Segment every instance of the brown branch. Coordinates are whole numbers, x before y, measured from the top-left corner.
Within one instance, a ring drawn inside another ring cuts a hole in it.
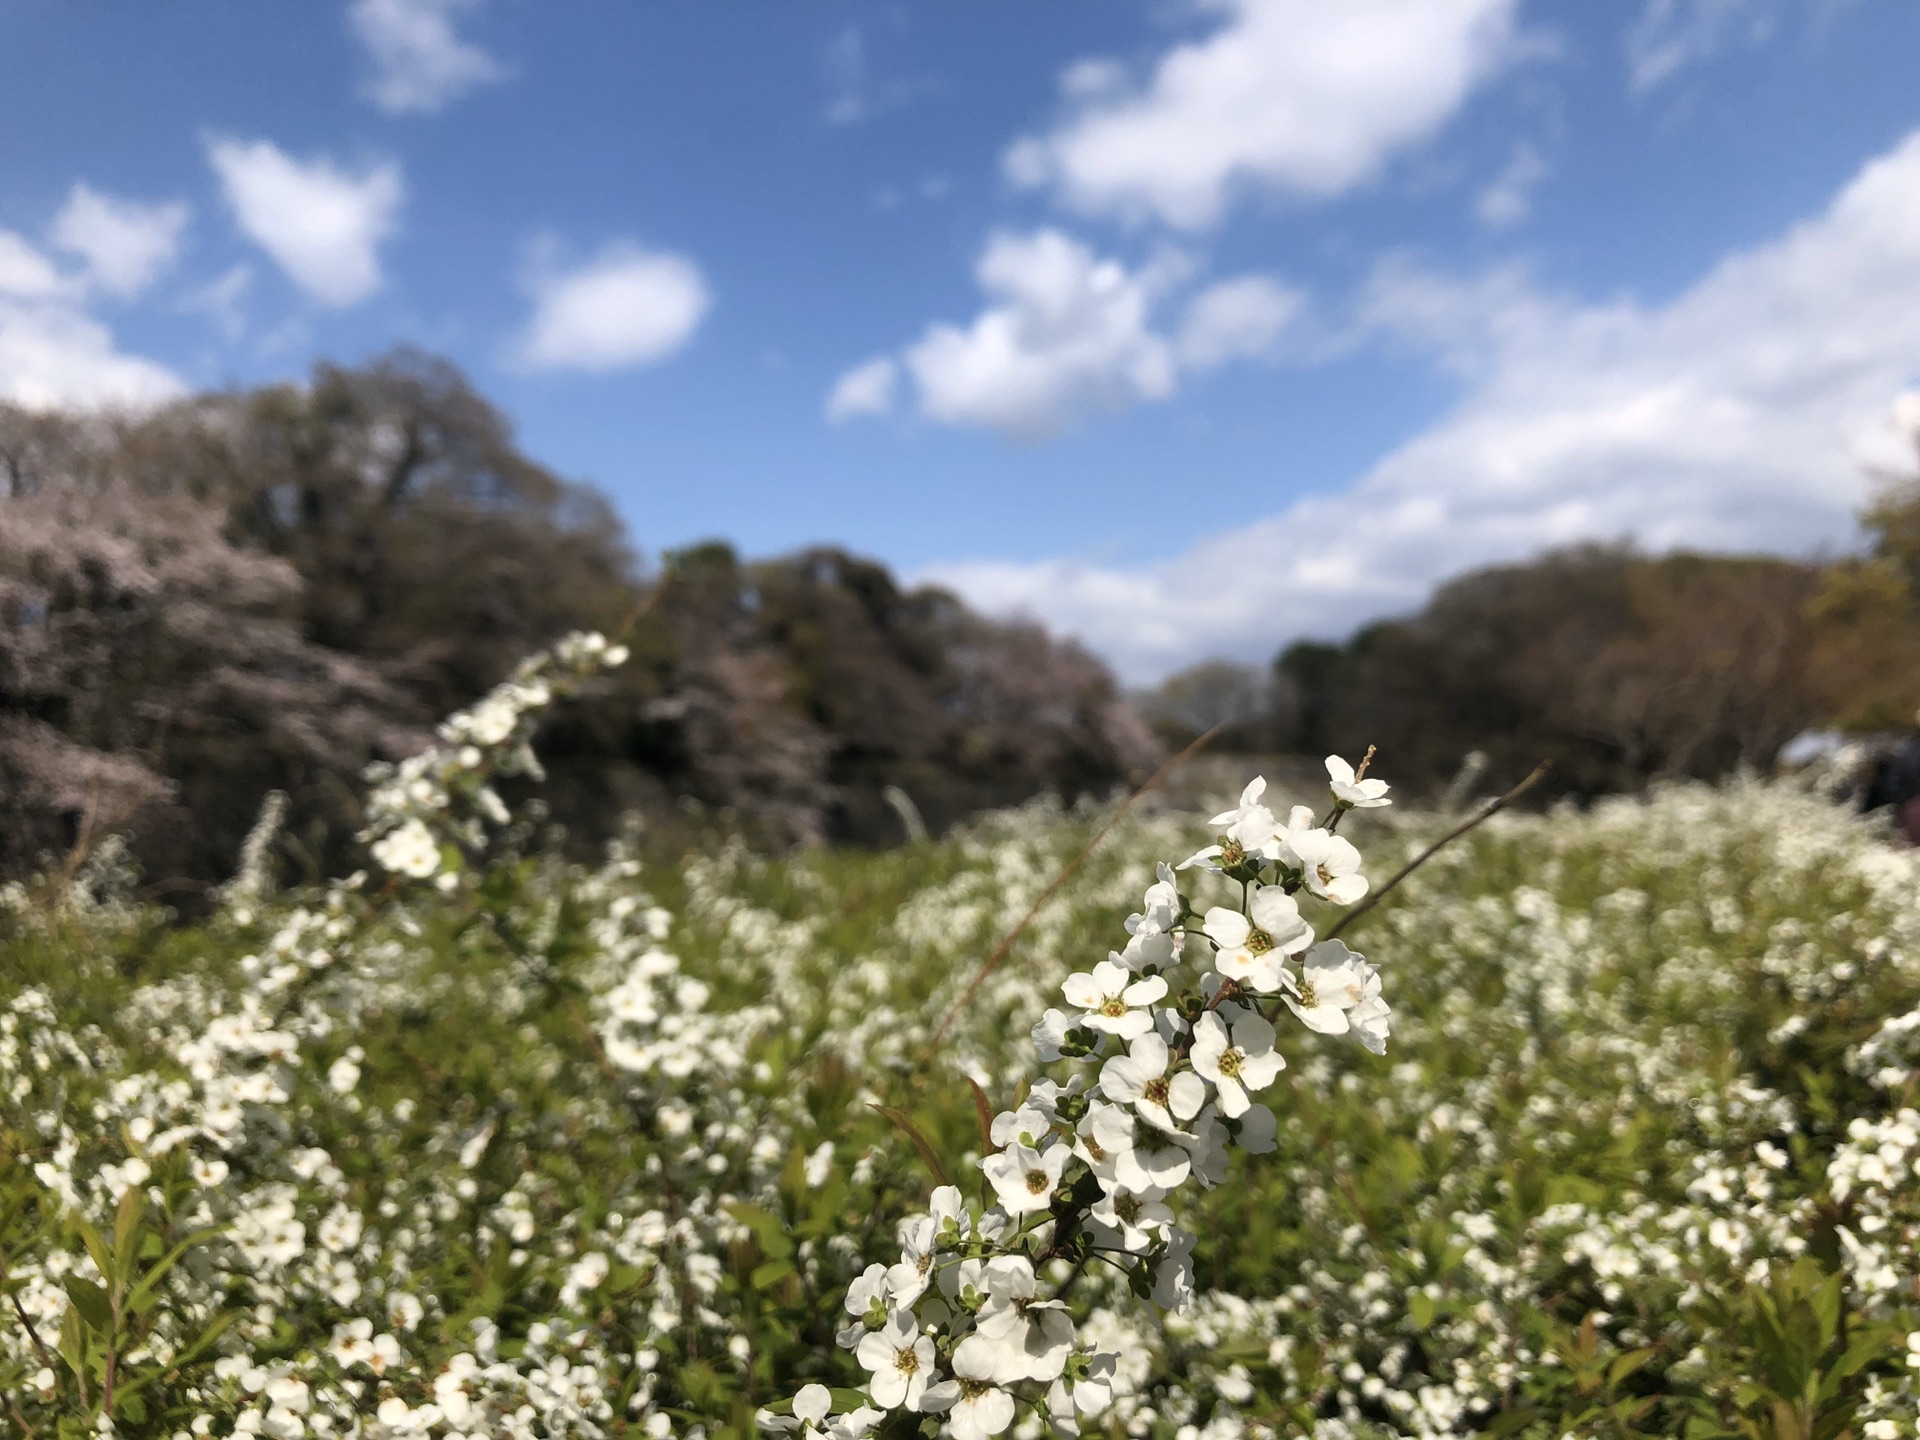
[[[1351,924],[1374,907],[1389,893],[1436,853],[1480,825],[1534,787],[1550,770],[1552,761],[1543,759],[1528,776],[1504,794],[1486,804],[1472,816],[1453,828],[1414,857],[1386,882],[1349,910],[1328,931],[1325,938],[1334,939]]]
[[[1004,936],[976,975],[942,1018],[921,1059],[923,1068],[937,1051],[952,1025],[985,981],[1004,960],[1022,933],[1045,905],[1081,867],[1095,849],[1132,809],[1141,798],[1165,780],[1169,774],[1208,745],[1226,727],[1223,722],[1207,731],[1166,762],[1140,786],[1065,868],[1061,871],[1008,933]]]

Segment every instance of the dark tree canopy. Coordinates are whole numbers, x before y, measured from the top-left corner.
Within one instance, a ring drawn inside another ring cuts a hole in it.
[[[1415,788],[1441,788],[1471,750],[1483,751],[1492,763],[1487,783],[1517,779],[1542,758],[1554,761],[1552,792],[1588,794],[1635,788],[1658,777],[1716,777],[1741,766],[1768,767],[1784,741],[1823,718],[1830,708],[1817,661],[1825,643],[1812,607],[1822,578],[1816,567],[1774,558],[1642,555],[1621,547],[1583,547],[1549,554],[1531,563],[1473,571],[1443,586],[1419,615],[1367,626],[1343,646],[1302,642],[1276,660],[1277,725],[1292,749],[1316,752],[1374,742],[1394,777]]]
[[[989,622],[940,590],[903,590],[882,565],[829,549],[749,563],[718,542],[668,556],[656,576],[643,575],[616,514],[597,491],[559,478],[519,451],[507,421],[447,362],[406,350],[357,369],[320,365],[310,382],[198,396],[141,417],[57,416],[0,407],[0,801],[9,807],[0,871],[19,874],[113,828],[128,832],[150,878],[180,887],[222,880],[267,791],[291,794],[290,855],[311,872],[353,862],[360,768],[427,743],[435,718],[480,696],[524,655],[576,627],[621,634],[635,653],[631,665],[567,707],[547,737],[553,812],[584,845],[611,833],[629,808],[667,815],[696,800],[767,843],[819,840],[889,843],[902,835],[899,792],[937,829],[975,810],[1048,791],[1100,794],[1150,767],[1156,750],[1098,661],[1033,627]]]

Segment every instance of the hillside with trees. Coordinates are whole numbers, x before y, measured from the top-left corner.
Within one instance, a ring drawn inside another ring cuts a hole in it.
[[[1716,779],[1743,768],[1765,773],[1790,738],[1815,727],[1865,734],[1910,730],[1920,703],[1920,478],[1891,477],[1863,519],[1870,543],[1866,554],[1829,565],[1774,557],[1640,553],[1627,546],[1582,546],[1465,574],[1442,586],[1418,613],[1365,626],[1343,643],[1304,641],[1288,646],[1267,669],[1213,660],[1176,675],[1138,702],[1165,745],[1179,745],[1216,724],[1223,727],[1215,744],[1249,752],[1321,755],[1340,738],[1363,736],[1380,747],[1409,788],[1439,794],[1473,751],[1485,756],[1485,786],[1504,787],[1547,758],[1555,768],[1541,795],[1589,796],[1637,789],[1655,779]]]
[[[1034,627],[989,622],[939,590],[902,588],[881,565],[829,550],[748,563],[719,543],[668,555],[648,571],[603,495],[555,476],[519,451],[507,421],[447,362],[404,351],[359,369],[321,365],[310,382],[198,396],[142,417],[60,416],[0,407],[0,801],[9,811],[0,869],[14,876],[82,851],[109,831],[126,833],[151,882],[181,902],[230,873],[238,847],[270,790],[290,795],[286,862],[296,876],[334,872],[353,857],[362,767],[421,748],[439,716],[478,697],[528,652],[577,627],[625,636],[638,661],[559,715],[550,739],[550,812],[583,846],[610,835],[628,808],[677,817],[692,801],[772,845],[814,840],[889,843],[903,836],[900,794],[930,827],[1049,789],[1070,797],[1137,779],[1156,752],[1102,664]]]

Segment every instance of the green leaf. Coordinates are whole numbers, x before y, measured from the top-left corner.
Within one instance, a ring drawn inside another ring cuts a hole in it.
[[[1479,1433],[1488,1440],[1502,1440],[1525,1429],[1540,1418],[1540,1412],[1524,1406],[1497,1416]]]
[[[114,1273],[112,1257],[99,1231],[82,1218],[76,1222],[80,1235],[102,1278],[110,1281]]]
[[[143,1228],[146,1206],[146,1197],[142,1187],[130,1185],[123,1194],[116,1213],[114,1251],[115,1268],[111,1276],[117,1287],[132,1270]]]
[[[913,1143],[938,1184],[944,1186],[952,1183],[945,1168],[929,1140],[905,1113],[895,1108],[874,1103],[870,1107],[899,1128]]]
[[[731,1203],[724,1207],[731,1216],[755,1233],[763,1253],[770,1258],[783,1258],[792,1254],[793,1247],[781,1219],[763,1208],[745,1203]]]
[[[110,1335],[113,1327],[113,1309],[107,1293],[98,1285],[81,1277],[69,1275],[65,1280],[64,1287],[75,1308],[88,1326],[104,1335]]]
[[[219,1232],[217,1227],[194,1232],[181,1240],[146,1272],[129,1296],[129,1302],[132,1307],[143,1312],[155,1293],[158,1285],[167,1273],[187,1251]]]
[[[1641,1348],[1621,1354],[1611,1364],[1608,1375],[1608,1384],[1616,1386],[1637,1370],[1649,1362],[1655,1356],[1651,1348]]]
[[[1435,1302],[1423,1292],[1417,1290],[1408,1292],[1407,1298],[1408,1312],[1417,1327],[1424,1330],[1431,1325],[1436,1313],[1437,1307]]]
[[[766,1262],[758,1266],[751,1272],[750,1282],[755,1289],[765,1289],[795,1273],[796,1268],[791,1259],[777,1258]]]

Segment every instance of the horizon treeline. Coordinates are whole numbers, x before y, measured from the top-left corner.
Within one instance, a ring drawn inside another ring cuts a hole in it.
[[[755,844],[889,844],[1049,790],[1068,800],[1138,783],[1167,752],[1221,721],[1220,750],[1319,756],[1357,737],[1377,744],[1406,795],[1438,795],[1476,750],[1492,787],[1552,758],[1551,794],[1584,796],[1771,765],[1784,741],[1813,726],[1881,731],[1909,725],[1920,702],[1920,478],[1892,482],[1867,518],[1871,552],[1833,565],[1584,546],[1456,577],[1416,614],[1366,625],[1344,643],[1298,642],[1264,668],[1210,660],[1129,701],[1101,661],[1034,624],[989,620],[940,588],[902,586],[883,564],[828,547],[750,561],[719,540],[642,560],[604,495],[556,476],[518,450],[509,423],[449,362],[406,349],[358,368],[321,364],[309,382],[203,394],[137,417],[0,411],[0,879],[74,862],[109,832],[125,836],[154,893],[184,907],[227,877],[269,791],[290,796],[280,860],[287,879],[312,879],[357,865],[363,766],[426,746],[439,717],[478,698],[527,654],[573,628],[599,629],[631,647],[631,663],[561,708],[541,738],[541,802],[577,848],[596,847],[636,811],[669,836],[717,823]]]
[[[748,562],[718,541],[667,554],[646,570],[604,496],[554,475],[518,451],[508,421],[446,361],[404,350],[360,368],[319,365],[310,382],[200,395],[140,416],[50,415],[0,405],[0,875],[19,876],[83,853],[108,832],[124,834],[152,889],[183,905],[227,876],[268,792],[281,789],[292,802],[282,844],[289,878],[316,878],[356,863],[361,768],[429,744],[436,721],[501,681],[521,657],[571,629],[600,629],[630,645],[633,661],[561,710],[541,744],[546,812],[582,847],[606,839],[632,810],[675,825],[693,803],[759,843],[885,843],[1050,789],[1070,798],[1142,779],[1159,752],[1102,663],[1035,625],[989,621],[940,589],[902,587],[883,565],[828,548]]]
[[[1641,553],[1629,545],[1581,545],[1551,551],[1527,562],[1474,569],[1441,586],[1418,613],[1367,624],[1345,642],[1296,641],[1264,667],[1209,660],[1137,697],[1137,707],[1165,745],[1178,746],[1220,723],[1219,747],[1249,752],[1321,754],[1342,737],[1363,736],[1378,746],[1406,791],[1433,797],[1463,775],[1484,791],[1504,789],[1546,758],[1554,767],[1538,798],[1628,792],[1660,779],[1714,780],[1740,769],[1768,772],[1787,741],[1813,728],[1860,734],[1913,731],[1920,702],[1920,476],[1892,478],[1864,517],[1869,553],[1827,564],[1768,556]]]

